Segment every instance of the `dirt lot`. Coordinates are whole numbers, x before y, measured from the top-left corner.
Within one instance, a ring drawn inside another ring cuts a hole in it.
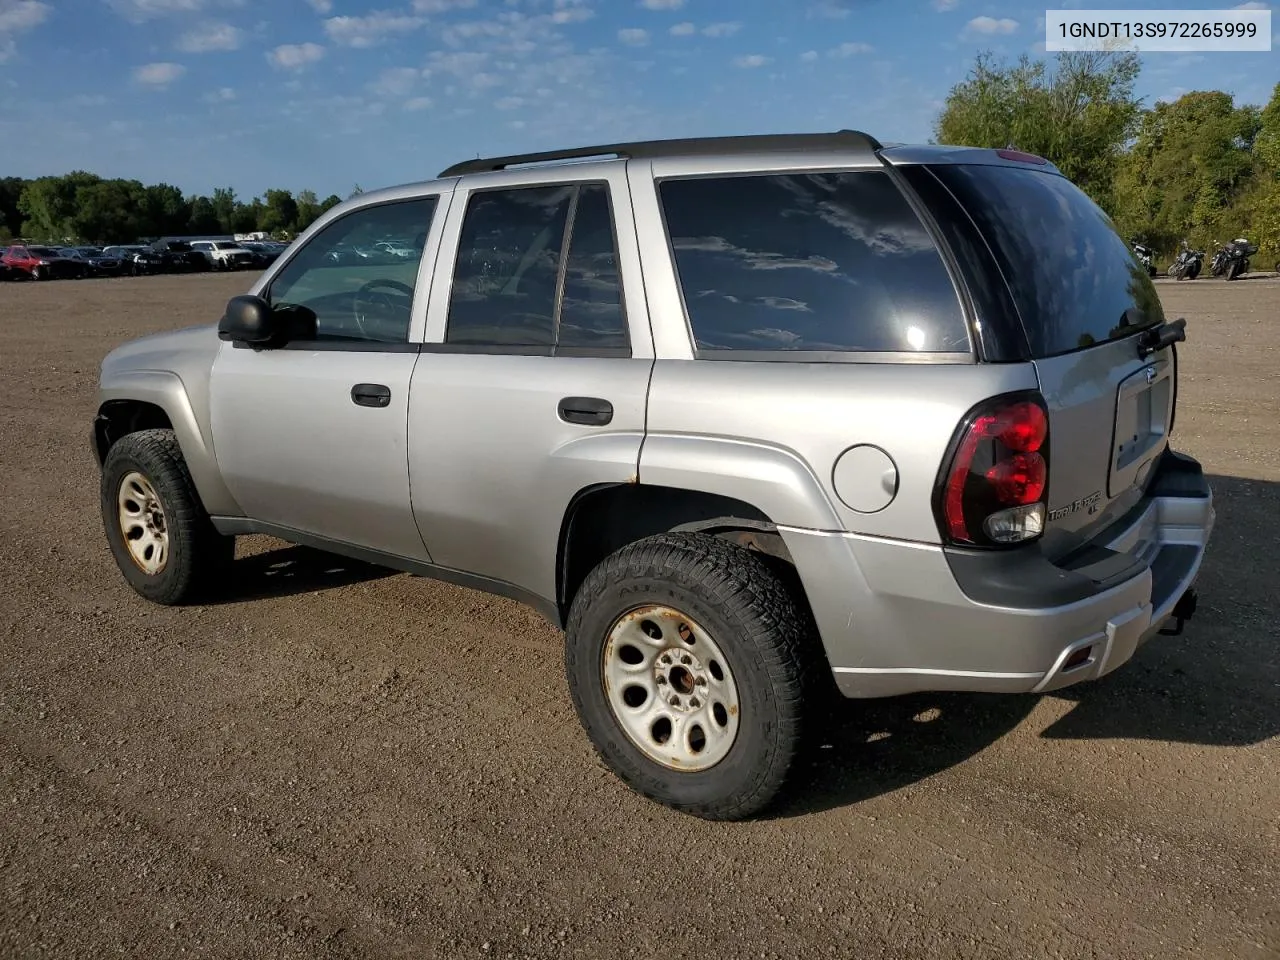
[[[245,275],[0,285],[0,626],[0,957],[586,957],[1157,957],[1280,957],[1280,380],[1280,280],[1160,282],[1169,314],[1190,319],[1175,440],[1212,470],[1220,521],[1202,579],[1201,614],[1180,638],[1162,638],[1102,683],[1043,698],[926,697],[846,705],[771,820],[718,826],[670,813],[631,794],[594,761],[566,697],[558,635],[518,605],[264,540],[243,542],[231,602],[189,610],[156,609],[132,595],[113,566],[101,532],[88,435],[99,359],[131,336],[218,317],[225,298],[249,285]]]

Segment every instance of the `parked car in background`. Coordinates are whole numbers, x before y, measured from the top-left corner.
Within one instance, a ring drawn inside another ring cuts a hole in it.
[[[189,242],[180,240],[162,240],[151,243],[151,249],[162,257],[162,269],[166,272],[183,272],[206,271],[211,268],[208,259],[201,253],[193,249]]]
[[[283,251],[275,246],[264,241],[247,241],[240,244],[253,255],[253,265],[257,268],[265,268],[275,261]]]
[[[103,248],[104,256],[114,257],[122,262],[123,272],[135,276],[158,273],[164,268],[164,258],[150,247],[143,245],[114,245]]]
[[[9,268],[35,280],[60,279],[74,279],[84,276],[88,269],[86,264],[75,259],[63,256],[56,248],[40,245],[20,245],[9,246],[3,258],[3,263]]]
[[[64,255],[85,264],[87,268],[87,277],[101,277],[118,276],[125,272],[125,263],[119,258],[110,256],[105,254],[102,248],[88,246],[61,248]]]
[[[191,249],[203,256],[207,261],[210,269],[221,270],[249,269],[255,266],[255,255],[239,243],[234,241],[220,241],[199,240],[190,242]]]

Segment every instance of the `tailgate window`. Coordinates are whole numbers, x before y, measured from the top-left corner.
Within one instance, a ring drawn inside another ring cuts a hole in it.
[[[1065,177],[1042,171],[981,164],[940,164],[930,168],[958,198],[990,245],[1012,294],[1034,358],[1046,358],[1128,336],[1165,320],[1155,287],[1105,213],[1086,194]]]

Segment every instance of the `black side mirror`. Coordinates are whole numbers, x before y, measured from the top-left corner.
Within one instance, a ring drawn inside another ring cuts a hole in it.
[[[270,306],[263,298],[247,295],[241,295],[229,299],[224,315],[217,326],[220,340],[246,343],[253,346],[270,346],[279,339],[282,326],[274,315]]]

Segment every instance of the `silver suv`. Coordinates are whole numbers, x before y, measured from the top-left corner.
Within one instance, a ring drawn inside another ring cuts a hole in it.
[[[734,819],[759,814],[782,786],[815,705],[828,691],[859,699],[925,691],[1045,692],[1102,676],[1128,661],[1143,642],[1193,615],[1196,578],[1215,516],[1200,464],[1170,449],[1184,321],[1166,321],[1152,282],[1102,211],[1044,159],[1009,150],[883,145],[863,133],[842,133],[633,143],[458,163],[432,181],[361,194],[324,215],[213,325],[141,338],[104,359],[94,436],[107,541],[126,580],[142,596],[165,605],[193,601],[221,585],[236,535],[262,533],[521,600],[565,630],[568,681],[581,723],[606,765],[644,796],[705,818]],[[378,244],[414,237],[407,259]]]

